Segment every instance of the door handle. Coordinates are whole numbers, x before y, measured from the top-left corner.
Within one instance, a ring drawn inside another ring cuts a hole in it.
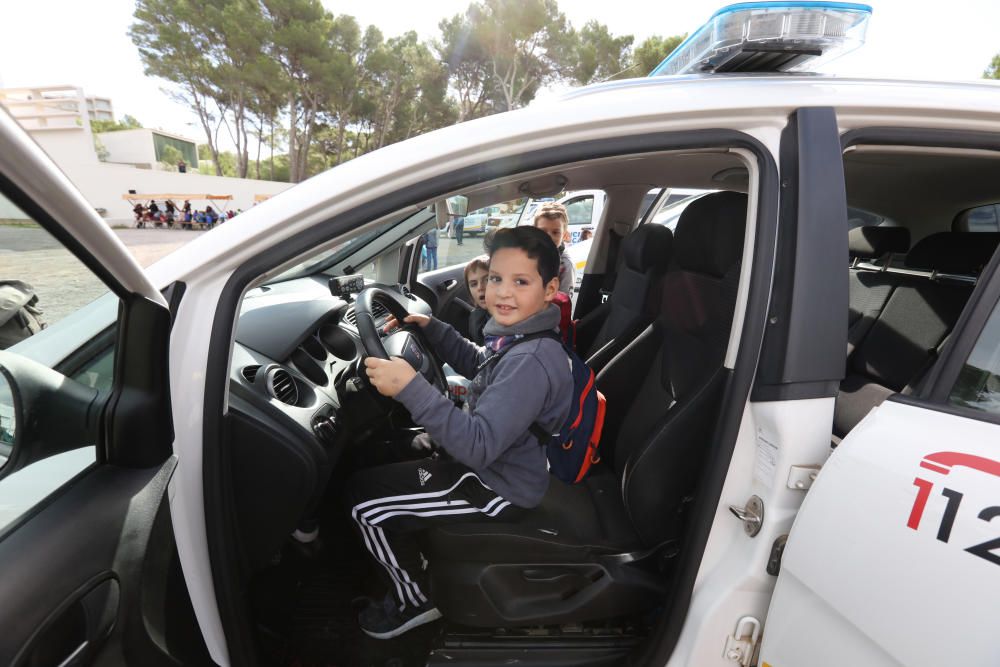
[[[85,640],[61,662],[58,665],[58,667],[73,667],[84,664],[84,659],[87,653],[89,646],[89,641]]]

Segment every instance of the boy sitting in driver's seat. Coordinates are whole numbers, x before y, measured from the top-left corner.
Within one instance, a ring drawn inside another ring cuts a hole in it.
[[[569,413],[574,384],[567,356],[557,337],[544,336],[518,344],[494,362],[487,360],[524,335],[557,330],[561,312],[550,302],[559,288],[559,254],[545,233],[531,226],[500,230],[492,242],[486,297],[487,308],[492,316],[485,326],[486,347],[475,346],[447,324],[421,315],[409,315],[405,321],[419,325],[441,358],[473,381],[468,401],[470,412],[463,412],[400,357],[387,361],[368,356],[364,364],[372,384],[381,394],[395,398],[408,409],[413,419],[451,457],[402,462],[361,471],[351,480],[349,493],[352,515],[360,530],[365,545],[387,573],[390,592],[382,603],[369,605],[358,617],[363,630],[372,637],[389,638],[441,617],[431,598],[414,533],[434,525],[491,518],[509,520],[540,503],[550,483],[545,451],[529,428],[536,422],[547,429],[558,429]]]

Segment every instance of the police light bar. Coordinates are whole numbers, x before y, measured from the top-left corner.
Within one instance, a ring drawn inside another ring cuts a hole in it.
[[[867,5],[843,2],[802,1],[798,2],[747,2],[730,5],[719,10],[701,27],[681,44],[651,72],[649,76],[734,72],[769,72],[800,71],[805,68],[813,69],[822,62],[826,62],[855,49],[863,44],[872,8]]]

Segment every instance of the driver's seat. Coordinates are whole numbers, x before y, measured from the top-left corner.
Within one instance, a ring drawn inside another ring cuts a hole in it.
[[[472,626],[490,627],[577,622],[634,613],[657,606],[664,594],[663,558],[677,546],[685,500],[691,495],[719,409],[726,372],[723,363],[736,297],[745,225],[746,195],[724,192],[701,197],[684,211],[675,231],[674,253],[665,276],[660,317],[627,346],[598,376],[598,385],[608,398],[608,414],[602,439],[603,463],[580,484],[568,485],[553,478],[543,502],[516,523],[487,522],[455,524],[431,529],[426,544],[435,602],[448,619]]]

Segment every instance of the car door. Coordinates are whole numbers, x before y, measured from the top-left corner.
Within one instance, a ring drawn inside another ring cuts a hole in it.
[[[166,302],[121,242],[35,143],[6,114],[0,114],[0,216],[9,222],[1,229],[9,245],[2,264],[6,279],[31,275],[42,315],[52,326],[0,353],[0,439],[6,443],[0,469],[0,628],[0,665],[176,664],[177,659],[195,663],[204,657],[177,563],[166,491],[175,465],[167,367],[171,317]],[[74,310],[74,299],[84,301],[104,292],[94,304]],[[109,313],[113,325],[89,326]]]
[[[829,459],[805,499],[787,541],[765,628],[760,664],[773,666],[808,665],[818,667],[847,664],[928,666],[945,664],[972,667],[1000,664],[1000,650],[996,642],[997,602],[1000,598],[1000,257],[997,253],[984,273],[925,387],[916,396],[893,395],[852,430]]]

